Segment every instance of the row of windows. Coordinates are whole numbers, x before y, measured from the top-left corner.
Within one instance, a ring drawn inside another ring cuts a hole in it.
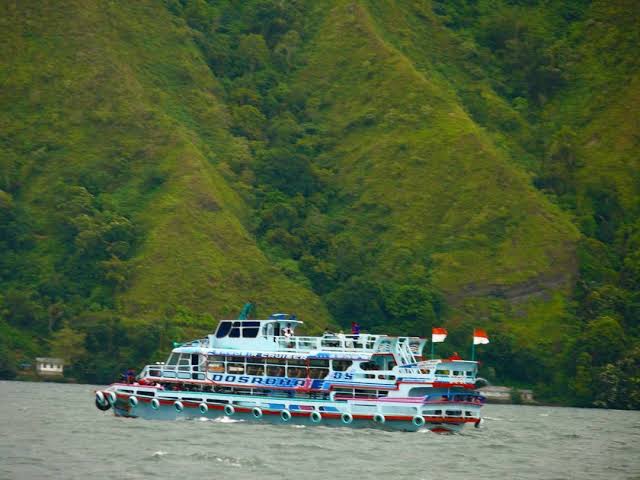
[[[199,359],[199,355],[195,354],[186,354],[172,353],[166,363],[166,365],[174,366],[177,365],[180,367],[188,367],[192,365],[198,365]]]
[[[256,338],[259,332],[260,322],[254,321],[237,321],[233,322],[229,321],[224,321],[219,324],[216,334],[216,338],[223,338],[227,336],[231,338]]]
[[[364,374],[363,377],[367,379],[374,379],[391,380],[395,380],[397,376],[393,375],[389,375],[377,374],[379,375],[373,374]]]
[[[336,397],[349,398],[373,399],[388,396],[388,390],[377,390],[361,389],[347,388],[341,387],[343,388],[335,388]]]
[[[463,410],[445,410],[444,413],[446,416],[457,417],[463,417]],[[438,409],[436,410],[423,410],[423,414],[427,416],[440,416],[443,414],[443,410]],[[469,417],[475,417],[474,412],[468,411],[464,411],[464,416]]]
[[[41,368],[45,369],[49,369],[62,370],[62,365],[58,364],[43,364],[42,363]]]
[[[452,371],[444,369],[439,369],[435,371],[436,375],[444,375],[463,376],[472,377],[474,372],[470,371]],[[428,369],[426,373],[429,373]]]
[[[351,361],[340,360],[308,359],[254,358],[250,358],[235,356],[210,356],[208,360],[208,368],[209,372],[261,376],[265,375],[270,376],[297,378],[307,378],[307,366],[309,377],[315,379],[325,378],[329,373],[331,367],[335,371],[344,371],[351,365]]]

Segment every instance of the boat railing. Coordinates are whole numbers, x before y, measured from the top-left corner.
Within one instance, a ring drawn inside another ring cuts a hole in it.
[[[435,380],[441,382],[451,383],[468,384],[475,384],[475,378],[471,377],[466,377],[462,375],[440,374],[435,373]]]
[[[328,351],[360,352],[373,353],[397,353],[402,350],[404,363],[415,362],[414,354],[420,356],[424,341],[417,337],[389,337],[385,335],[364,334],[350,335],[338,333],[340,334],[325,334],[321,337],[313,336],[278,336],[272,337],[278,346],[278,350],[294,350],[311,351],[315,350]]]
[[[198,347],[205,348],[209,346],[209,338],[205,337],[205,338],[193,340],[188,342],[177,344],[174,345],[178,345],[181,347]]]
[[[310,351],[314,350],[329,351],[360,352],[375,352],[377,348],[379,340],[385,336],[367,334],[355,335],[333,334],[326,334],[322,337],[310,336],[275,336],[273,340],[277,343],[280,350],[295,350]]]
[[[140,373],[139,377],[147,377],[173,379],[186,380],[206,380],[206,373],[202,367],[198,365],[170,365],[159,363],[158,364],[146,365]]]

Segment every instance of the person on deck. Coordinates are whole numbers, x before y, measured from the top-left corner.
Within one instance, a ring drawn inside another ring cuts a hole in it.
[[[360,326],[357,322],[353,321],[351,324],[351,332],[353,336],[357,339],[357,338],[360,334]]]
[[[291,338],[293,334],[293,329],[291,328],[291,324],[287,324],[287,325],[283,330],[283,334],[286,340],[289,341],[287,345],[290,348],[294,347],[293,346],[293,342],[290,341]]]
[[[287,325],[283,330],[283,334],[286,338],[290,338],[293,334],[293,331],[291,327],[291,324],[287,324]]]

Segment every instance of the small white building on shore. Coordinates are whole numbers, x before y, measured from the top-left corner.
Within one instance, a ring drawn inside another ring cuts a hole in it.
[[[36,357],[36,371],[38,375],[45,376],[62,376],[64,368],[64,363],[63,359],[58,358],[46,357]]]

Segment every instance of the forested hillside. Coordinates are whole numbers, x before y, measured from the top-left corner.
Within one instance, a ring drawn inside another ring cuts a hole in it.
[[[368,331],[428,335],[432,326],[446,326],[451,334],[441,353],[468,349],[473,326],[488,329],[492,343],[482,350],[483,373],[493,381],[534,386],[540,398],[576,404],[629,408],[640,407],[640,144],[639,5],[632,1],[454,0],[313,0],[150,0],[125,3],[94,1],[14,2],[5,6],[0,22],[5,37],[0,56],[0,376],[13,378],[22,362],[44,354],[62,356],[70,363],[69,375],[85,381],[109,381],[119,369],[158,359],[173,342],[209,332],[219,317],[234,317],[247,299],[256,303],[259,317],[280,310],[299,314],[311,334],[327,325],[345,329],[354,318]]]

